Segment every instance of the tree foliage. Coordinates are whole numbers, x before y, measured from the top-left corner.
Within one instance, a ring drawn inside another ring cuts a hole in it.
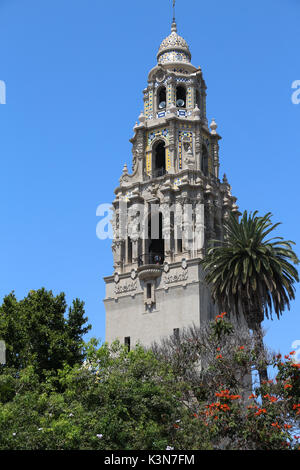
[[[84,310],[84,303],[77,299],[73,303],[69,309],[67,318],[65,314],[67,309],[65,294],[53,295],[52,291],[47,291],[43,289],[32,291],[23,299],[18,301],[13,292],[5,297],[0,308],[0,338],[6,342],[6,355],[7,367],[14,368],[17,372],[29,366],[33,366],[34,371],[41,376],[47,371],[62,369],[64,363],[71,365],[82,362],[84,358],[84,352],[83,335],[89,331],[90,326],[86,325],[87,319]]]
[[[22,367],[17,374],[8,366],[2,368],[0,376],[0,449],[48,449],[151,450],[256,449],[298,449],[298,443],[300,410],[299,397],[299,365],[293,362],[293,352],[284,358],[269,354],[268,361],[276,373],[276,378],[252,389],[250,377],[256,363],[253,339],[247,330],[231,324],[222,313],[212,324],[201,330],[194,328],[185,331],[148,350],[138,346],[130,352],[119,344],[98,346],[96,340],[91,340],[86,346],[86,358],[83,364],[70,365],[66,363],[60,368],[47,369],[42,380],[34,362]]]
[[[213,298],[222,310],[239,314],[241,309],[251,329],[255,329],[263,320],[265,315],[268,319],[273,311],[279,318],[285,309],[290,307],[290,300],[295,299],[295,282],[299,282],[299,276],[294,264],[298,264],[299,260],[292,248],[293,242],[277,237],[269,239],[268,237],[280,224],[272,224],[270,212],[261,218],[256,212],[248,214],[246,210],[239,221],[232,213],[225,227],[225,241],[210,248],[202,264],[206,273],[206,280],[211,287]]]

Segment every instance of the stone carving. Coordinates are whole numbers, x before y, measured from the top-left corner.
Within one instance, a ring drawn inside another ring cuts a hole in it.
[[[187,265],[187,261],[188,260],[184,259],[182,261],[182,267],[185,271],[186,270],[188,266]]]
[[[137,276],[137,273],[135,269],[134,268],[131,272],[131,276],[132,280],[135,280]]]
[[[190,169],[194,168],[195,164],[195,158],[194,158],[191,146],[188,146],[188,150],[185,152],[184,161],[185,165]]]
[[[184,272],[177,272],[173,274],[168,275],[165,279],[165,283],[168,284],[185,281],[189,280],[188,279],[188,272],[186,271]]]
[[[135,281],[133,282],[127,282],[127,283],[115,286],[115,293],[118,294],[122,294],[134,291],[137,289],[137,282]]]

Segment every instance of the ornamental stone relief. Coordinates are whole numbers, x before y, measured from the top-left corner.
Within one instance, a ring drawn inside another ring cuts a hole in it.
[[[124,284],[118,285],[115,286],[115,294],[122,294],[135,291],[136,289],[137,291],[137,283],[136,281],[134,282],[128,282]]]
[[[177,272],[173,274],[167,275],[165,278],[165,284],[170,284],[178,282],[187,281],[188,279],[188,272],[186,271],[184,272]]]

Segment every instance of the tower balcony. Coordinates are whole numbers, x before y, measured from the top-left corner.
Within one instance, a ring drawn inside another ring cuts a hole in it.
[[[159,169],[152,170],[151,175],[145,175],[145,180],[148,180],[165,176],[167,173],[166,169],[162,168],[157,168]]]
[[[164,253],[147,253],[149,254],[144,254],[139,257],[138,264],[138,273],[140,279],[146,281],[153,280],[161,276],[163,268],[162,268],[164,261]]]

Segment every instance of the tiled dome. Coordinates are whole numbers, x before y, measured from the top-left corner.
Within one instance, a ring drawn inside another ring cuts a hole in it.
[[[190,63],[191,59],[191,55],[188,44],[182,37],[177,34],[177,27],[175,22],[173,22],[172,27],[172,31],[170,35],[161,43],[157,57],[158,63],[177,62],[183,62]]]

